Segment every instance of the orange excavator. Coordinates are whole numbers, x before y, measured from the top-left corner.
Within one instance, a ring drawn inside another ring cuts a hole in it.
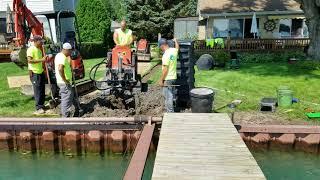
[[[43,26],[40,22],[26,6],[22,1],[23,0],[14,0],[13,2],[14,22],[15,38],[13,39],[15,43],[16,46],[14,50],[11,54],[11,60],[19,66],[22,67],[27,65],[27,59],[26,55],[27,45],[29,41],[31,34],[34,36],[37,35],[44,37],[44,31]]]
[[[15,42],[15,46],[10,56],[12,62],[16,63],[19,67],[23,67],[27,66],[27,58],[26,53],[28,44],[31,36],[39,35],[45,39],[43,25],[31,11],[27,7],[21,0],[13,0],[14,23],[15,37],[13,40]],[[77,80],[84,78],[85,74],[83,62],[82,58],[78,50],[81,47],[77,43],[75,36],[76,33],[73,31],[66,32],[66,40],[61,41],[61,38],[58,39],[58,43],[48,47],[55,47],[53,48],[42,48],[43,54],[51,54],[50,58],[47,62],[43,64],[45,68],[48,82],[51,92],[51,96],[53,100],[57,98],[58,93],[58,89],[56,85],[55,77],[54,64],[54,56],[61,50],[63,42],[69,42],[73,45],[73,49],[71,57],[71,64],[73,72],[74,79]],[[62,32],[61,31],[60,18],[67,18],[71,17],[75,18],[75,14],[70,11],[61,11],[59,12],[53,12],[44,14],[42,15],[47,16],[54,17],[58,25],[58,37],[61,37]],[[80,38],[77,39],[80,41]]]

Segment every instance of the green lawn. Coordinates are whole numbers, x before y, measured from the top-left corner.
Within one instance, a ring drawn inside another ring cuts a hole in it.
[[[306,119],[304,112],[306,108],[311,108],[315,110],[320,110],[320,91],[319,93],[320,85],[320,71],[313,71],[302,69],[295,65],[279,64],[269,63],[271,64],[248,64],[242,65],[240,70],[228,70],[200,71],[196,71],[196,86],[200,87],[203,86],[217,89],[215,99],[216,107],[222,106],[227,103],[230,103],[232,100],[239,99],[244,102],[237,108],[241,111],[250,111],[254,110],[258,112],[260,99],[264,97],[276,97],[276,91],[279,86],[289,86],[294,92],[294,97],[298,98],[300,102],[292,106],[291,109],[284,109],[278,108],[276,113],[289,119]],[[222,112],[227,111],[225,108]]]
[[[34,100],[30,97],[22,95],[19,88],[9,89],[7,81],[7,76],[23,75],[27,75],[28,73],[26,69],[21,69],[18,67],[13,63],[0,63],[0,100],[1,98],[0,105],[0,116],[14,116],[27,117],[32,116],[32,112],[34,111]],[[93,65],[101,61],[103,59],[99,58],[101,59],[93,59],[87,60],[85,61],[86,77],[88,80],[88,75],[90,70]]]
[[[306,119],[305,114],[305,108],[311,108],[316,111],[320,111],[320,71],[309,70],[300,68],[300,66],[284,64],[269,63],[271,64],[243,64],[239,70],[219,69],[208,71],[196,71],[195,77],[196,79],[196,87],[209,87],[215,89],[216,93],[215,98],[215,108],[218,108],[227,104],[236,99],[242,100],[242,104],[238,105],[237,111],[258,111],[260,99],[264,97],[276,97],[276,91],[279,86],[289,86],[294,92],[294,97],[300,99],[299,103],[295,104],[289,109],[284,109],[278,108],[276,113],[281,116],[287,119]],[[160,69],[150,78],[150,82],[156,83],[160,76]],[[220,109],[219,112],[228,112],[228,108]]]

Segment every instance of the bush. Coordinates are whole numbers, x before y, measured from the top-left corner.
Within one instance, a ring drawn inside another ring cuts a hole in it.
[[[295,58],[299,60],[303,60],[306,59],[306,56],[303,51],[286,51],[284,52],[275,52],[257,53],[250,53],[248,52],[244,53],[240,53],[238,54],[241,61],[241,62],[246,63],[261,63],[280,62],[286,62],[291,58]]]
[[[226,51],[221,50],[217,50],[212,53],[211,54],[215,62],[219,64],[224,64],[228,62],[231,58],[230,53]]]
[[[105,57],[107,56],[108,49],[107,48],[103,42],[82,42],[81,45],[81,51],[80,49],[81,54],[84,59],[96,58]]]
[[[112,34],[110,30],[111,21],[113,18],[113,14],[111,11],[111,7],[109,1],[93,0],[80,0],[77,6],[76,11],[78,22],[79,29],[82,41],[91,42],[102,41],[108,45],[112,46]]]
[[[286,62],[291,58],[295,58],[300,61],[304,60],[307,58],[305,53],[302,51],[297,50],[299,51],[294,51],[264,52],[238,52],[238,58],[240,59],[241,63],[271,63],[282,62]],[[230,54],[226,51],[218,50],[214,50],[216,51],[204,52],[196,52],[195,51],[194,56],[197,61],[201,55],[206,54],[211,54],[214,58],[215,61],[219,63],[223,62],[227,62],[230,58]]]

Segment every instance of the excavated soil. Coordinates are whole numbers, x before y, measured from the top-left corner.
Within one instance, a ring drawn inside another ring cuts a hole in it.
[[[164,101],[162,95],[160,87],[150,86],[147,92],[135,92],[135,104],[136,108],[126,108],[121,98],[118,98],[113,95],[105,96],[99,91],[94,92],[83,96],[79,98],[83,113],[82,117],[128,117],[137,115],[158,116],[162,116],[163,114]],[[60,114],[60,106],[56,108],[56,112]]]

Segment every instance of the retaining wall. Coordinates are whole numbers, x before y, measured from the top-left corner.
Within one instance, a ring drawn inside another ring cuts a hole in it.
[[[136,145],[140,136],[141,131],[131,130],[110,130],[106,131],[94,130],[88,131],[45,131],[41,132],[37,131],[14,131],[0,132],[0,150],[18,151],[23,153],[34,152],[49,153],[49,152],[70,154],[75,155],[79,155],[87,153],[100,153],[100,154],[109,152],[116,153],[122,153],[126,151],[132,151]],[[157,137],[154,137],[155,141],[151,145],[151,150],[155,149]]]
[[[245,142],[249,148],[258,149],[269,149],[286,150],[290,150],[294,149],[295,150],[313,153],[319,153],[320,143],[320,126],[307,126],[285,125],[263,125],[259,126],[255,125],[236,125],[236,127],[239,131],[240,135]]]
[[[40,119],[24,118],[0,118],[0,150],[18,151],[23,153],[28,152],[49,152],[79,155],[87,153],[105,153],[110,152],[117,153],[121,153],[134,150],[144,124],[148,122],[156,123],[156,128],[151,146],[152,151],[156,148],[159,137],[159,129],[161,125],[162,118],[152,117],[133,117],[131,118],[91,118],[56,119],[44,118]],[[235,125],[241,137],[250,148],[256,148],[288,150],[297,150],[314,153],[320,153],[320,126],[273,125]]]

